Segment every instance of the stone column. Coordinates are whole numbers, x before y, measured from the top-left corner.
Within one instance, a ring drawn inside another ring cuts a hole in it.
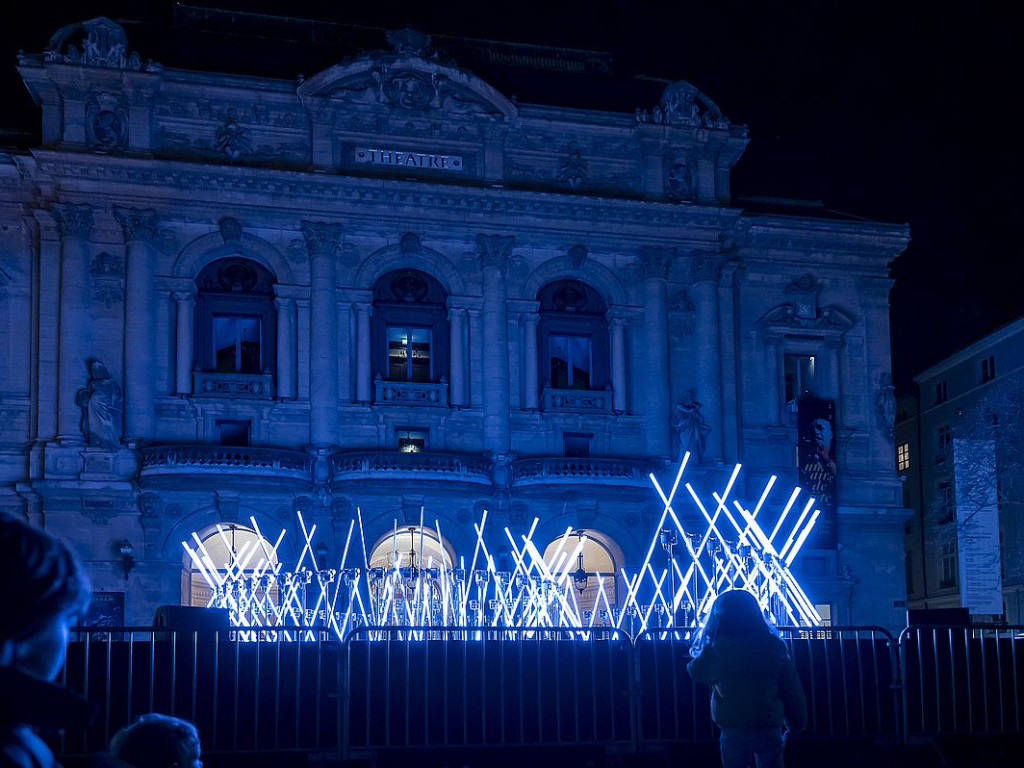
[[[670,431],[671,419],[670,404],[667,293],[667,279],[672,260],[675,256],[675,249],[652,247],[644,247],[640,249],[639,262],[644,278],[643,287],[644,306],[643,321],[646,339],[646,365],[642,374],[645,380],[643,401],[646,418],[646,447],[649,455],[667,457],[671,451]]]
[[[723,459],[723,439],[721,391],[722,390],[718,314],[718,284],[721,268],[720,260],[711,256],[695,255],[692,260],[694,286],[693,295],[695,306],[695,370],[696,398],[702,405],[702,413],[711,430],[707,435],[704,459],[713,461]]]
[[[484,353],[481,328],[481,310],[474,308],[468,309],[469,338],[467,346],[469,367],[469,396],[470,404],[474,407],[482,407],[481,391],[482,387],[482,360]]]
[[[496,454],[506,454],[510,444],[509,409],[509,381],[507,291],[506,278],[514,237],[479,235],[476,240],[482,273],[483,298],[482,321],[482,342],[483,358],[482,382],[484,449]]]
[[[176,305],[176,348],[175,393],[181,396],[188,396],[192,393],[193,347],[194,340],[193,331],[193,322],[195,299],[195,293],[193,289],[188,291],[175,291],[172,295]]]
[[[156,241],[158,217],[153,209],[136,209],[114,206],[113,214],[122,228],[126,245],[124,372],[125,438],[130,439],[148,439],[154,435],[154,340],[155,308],[152,289],[154,268],[157,256]]]
[[[466,309],[457,307],[450,307],[448,313],[450,336],[450,404],[455,407],[460,407],[466,405],[465,394],[465,367],[463,338],[466,315]]]
[[[81,410],[76,401],[77,391],[86,385],[89,377],[88,361],[90,333],[89,312],[89,277],[90,239],[94,226],[93,207],[89,205],[62,204],[52,206],[50,210],[57,224],[61,240],[61,265],[59,321],[58,404],[58,440],[80,444],[85,438],[81,430]]]
[[[277,311],[277,398],[290,400],[295,398],[294,378],[293,373],[295,366],[294,331],[295,302],[292,298],[278,296],[275,300],[275,307]]]
[[[538,389],[539,383],[538,367],[539,363],[537,330],[540,316],[535,312],[522,314],[524,341],[524,408],[528,410],[539,410],[539,396]]]
[[[336,311],[337,295],[336,260],[342,225],[303,221],[302,228],[311,268],[310,315],[310,440],[313,447],[324,448],[336,443],[338,431],[337,323]]]
[[[613,400],[613,410],[618,413],[626,412],[626,372],[625,337],[626,319],[621,317],[614,317],[610,319],[611,333],[611,353]]]
[[[356,401],[367,405],[371,400],[371,335],[370,320],[373,310],[372,303],[357,303],[353,305],[356,313]]]

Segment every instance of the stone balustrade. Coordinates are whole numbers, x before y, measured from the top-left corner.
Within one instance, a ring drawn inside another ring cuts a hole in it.
[[[375,380],[375,403],[380,404],[386,404],[432,406],[447,407],[449,386],[446,380],[442,379],[441,383],[389,381],[379,379]]]
[[[314,458],[310,455],[302,452],[276,448],[256,447],[239,447],[197,444],[191,445],[153,446],[142,449],[139,474],[142,479],[161,476],[206,475],[228,474],[254,476],[270,479],[290,479],[312,481]]]
[[[512,464],[512,482],[514,486],[563,483],[569,482],[576,483],[623,485],[642,487],[649,487],[648,473],[651,468],[646,462],[619,458],[561,457],[519,459]]]
[[[268,399],[273,397],[273,376],[269,374],[254,374],[207,372],[195,371],[193,375],[193,396],[242,397]]]
[[[543,390],[542,403],[542,409],[546,411],[565,411],[599,413],[611,413],[613,408],[613,391],[610,386],[603,390],[558,389],[547,387]]]
[[[347,480],[391,478],[395,479],[456,481],[491,485],[493,461],[480,456],[421,452],[345,452],[333,454],[330,461],[330,477],[332,481]]]

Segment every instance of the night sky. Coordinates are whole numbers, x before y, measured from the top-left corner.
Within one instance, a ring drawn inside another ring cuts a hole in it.
[[[1024,71],[1024,46],[1008,3],[985,12],[985,3],[951,7],[928,3],[832,3],[819,0],[686,2],[487,0],[421,3],[407,9],[388,3],[216,0],[189,5],[239,9],[382,28],[410,25],[437,36],[467,37],[596,50],[611,54],[614,78],[583,79],[522,71],[491,79],[500,90],[513,87],[520,100],[629,111],[654,105],[666,80],[687,79],[708,95],[734,123],[747,124],[752,142],[734,172],[734,198],[781,197],[820,202],[835,215],[911,224],[912,244],[893,266],[893,353],[897,387],[909,392],[912,375],[985,333],[1024,314],[1024,272],[1016,216],[1024,205],[1021,90],[1015,79]],[[0,146],[30,147],[40,118],[14,68],[18,48],[39,53],[58,26],[104,14],[127,26],[130,47],[171,67],[247,70],[289,78],[312,73],[344,57],[325,44],[305,44],[298,33],[292,46],[276,45],[271,25],[262,41],[224,31],[191,48],[173,40],[188,37],[181,28],[172,34],[173,2],[42,2],[43,17],[23,11],[0,27]]]

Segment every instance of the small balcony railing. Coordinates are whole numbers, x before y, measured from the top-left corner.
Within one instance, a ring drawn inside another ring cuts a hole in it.
[[[273,479],[288,479],[311,481],[313,476],[313,457],[301,452],[275,448],[255,447],[239,447],[212,445],[149,446],[141,451],[140,479],[164,476],[200,475],[242,475]]]
[[[422,481],[435,480],[453,482],[465,482],[490,485],[492,481],[492,463],[490,459],[479,456],[425,452],[347,452],[334,454],[330,461],[331,481],[399,479]]]
[[[196,371],[193,375],[193,396],[202,396],[269,399],[273,397],[273,374],[255,374],[210,372]]]
[[[382,404],[444,407],[448,406],[448,384],[443,376],[440,382],[415,382],[389,381],[381,379],[375,379],[375,403]]]
[[[619,458],[559,457],[549,457],[517,460],[512,464],[512,483],[517,486],[574,482],[645,487],[649,486],[648,474],[650,467],[646,462]]]
[[[542,409],[546,411],[563,411],[601,413],[611,413],[613,408],[613,389],[609,386],[602,390],[558,389],[548,387],[544,388],[542,398]]]

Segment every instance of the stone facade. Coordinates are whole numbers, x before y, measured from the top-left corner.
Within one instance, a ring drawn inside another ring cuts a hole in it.
[[[888,265],[908,244],[906,227],[747,211],[731,205],[730,172],[747,145],[747,133],[688,82],[668,86],[659,104],[624,114],[519,104],[471,74],[430,54],[429,40],[409,32],[391,35],[392,50],[349,59],[298,83],[166,68],[132,53],[119,25],[97,19],[59,31],[43,54],[22,55],[18,69],[42,112],[42,146],[0,161],[0,412],[0,504],[74,542],[101,590],[126,591],[127,621],[148,624],[157,605],[188,602],[181,543],[193,532],[256,519],[265,531],[287,530],[281,560],[296,558],[296,508],[317,525],[330,557],[339,557],[355,510],[361,509],[368,548],[400,525],[436,520],[453,554],[470,556],[481,511],[490,510],[497,547],[503,525],[526,527],[538,515],[538,539],[552,540],[569,527],[595,532],[618,567],[639,566],[661,511],[646,472],[667,470],[680,451],[672,420],[675,404],[695,398],[707,427],[701,462],[688,477],[711,492],[741,460],[748,498],[773,474],[795,485],[796,421],[784,381],[791,356],[814,358],[813,394],[836,402],[838,546],[809,550],[799,563],[808,593],[839,623],[902,625],[902,505],[890,430],[875,407],[889,373]],[[118,547],[127,538],[135,547],[135,568],[126,576]]]
[[[961,551],[968,539],[977,537],[970,523],[970,512],[988,503],[996,506],[989,554],[1000,554],[988,569],[1001,580],[1002,611],[972,611],[974,621],[1006,620],[1011,624],[1024,624],[1024,529],[1020,513],[1024,498],[1024,317],[993,332],[914,377],[920,395],[901,398],[896,426],[898,470],[904,479],[904,501],[915,512],[906,529],[907,577],[909,606],[919,609],[970,608],[969,581],[972,574],[964,572]],[[994,471],[986,470],[974,493],[964,491],[973,478],[964,476],[964,462],[979,461],[984,468],[989,449]],[[994,589],[995,608],[999,603],[999,589]]]

